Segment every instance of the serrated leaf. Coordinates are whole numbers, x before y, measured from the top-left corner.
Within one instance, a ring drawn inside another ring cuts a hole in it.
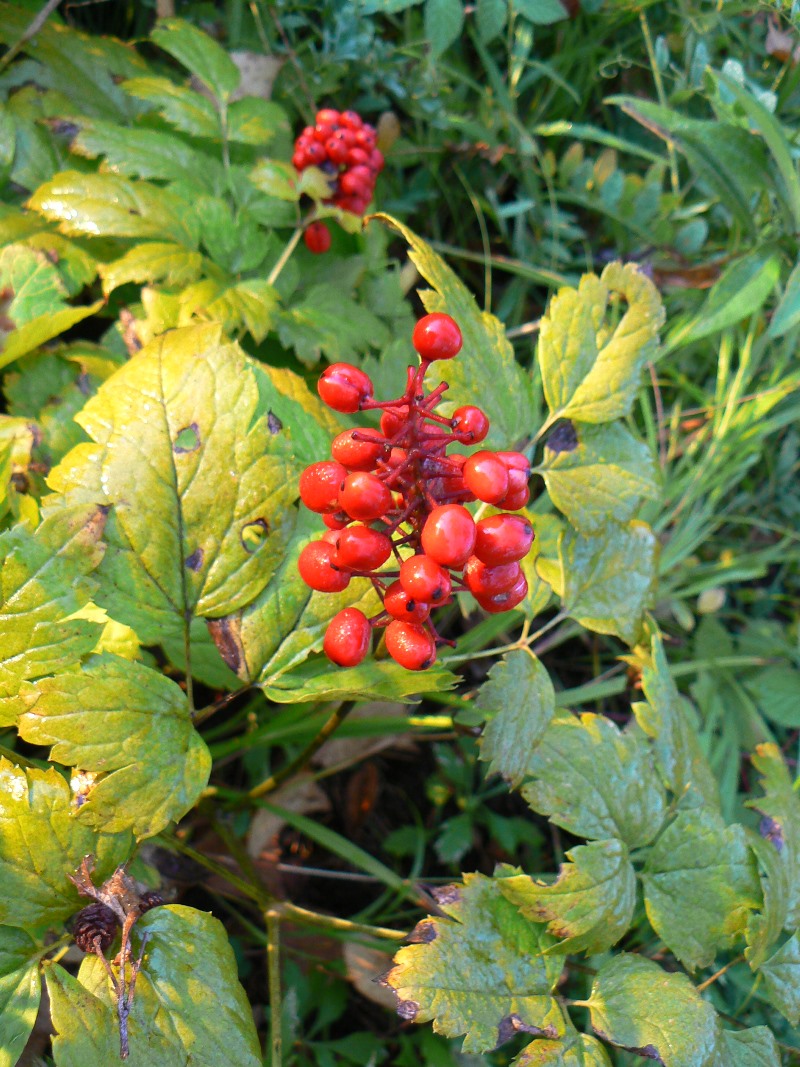
[[[450,383],[447,399],[452,405],[473,404],[477,397],[492,422],[485,448],[508,448],[533,432],[537,411],[529,377],[515,359],[512,345],[506,338],[503,325],[495,316],[479,310],[472,294],[443,260],[416,234],[391,216],[379,214],[376,218],[401,233],[410,246],[409,257],[435,291],[420,291],[427,312],[446,312],[456,320],[463,335],[463,347],[457,357],[441,366],[437,363],[431,370],[431,381],[438,377]]]
[[[691,707],[681,696],[670,673],[660,634],[654,627],[648,634],[650,644],[636,649],[636,655],[628,660],[641,670],[643,691],[648,703],[638,702],[632,705],[637,721],[646,734],[655,740],[654,750],[657,763],[666,783],[684,807],[704,805],[718,812],[720,806],[718,786],[699,743],[699,727]]]
[[[594,533],[610,519],[623,524],[632,518],[643,498],[657,499],[660,491],[657,466],[650,449],[619,423],[604,425],[573,424],[567,421],[552,432],[545,444],[543,462],[534,470],[543,475],[551,500],[578,530],[584,533]]]
[[[608,522],[590,537],[568,529],[559,541],[559,555],[562,569],[564,610],[584,626],[596,632],[616,635],[633,646],[641,631],[643,614],[653,594],[655,584],[658,542],[651,528],[644,523],[634,520],[624,525]]]
[[[651,847],[642,875],[647,915],[654,929],[684,966],[691,969],[711,965],[719,949],[729,947],[743,934],[749,913],[761,905],[761,891],[755,862],[741,825],[726,826],[719,815],[703,807],[679,813]]]
[[[489,772],[502,775],[513,787],[517,787],[526,775],[531,754],[543,736],[555,712],[555,694],[549,675],[538,659],[526,649],[510,651],[490,670],[488,679],[481,687],[475,702],[476,709],[485,713],[488,720],[483,730],[480,746],[480,759],[490,762]]]
[[[104,169],[133,178],[195,182],[205,193],[210,185],[215,187],[222,182],[224,172],[218,160],[193,148],[183,140],[170,133],[119,125],[98,120],[80,119],[80,130],[70,144],[71,151],[79,155],[93,158],[105,156]]]
[[[149,35],[153,41],[176,59],[211,90],[219,100],[226,100],[238,86],[240,79],[239,69],[225,51],[215,40],[187,21],[175,18],[160,19]]]
[[[249,363],[238,345],[224,343],[217,325],[173,330],[146,347],[113,374],[77,417],[94,442],[77,446],[50,475],[50,485],[71,498],[101,499],[111,509],[106,529],[107,554],[98,574],[100,585],[99,603],[117,620],[133,627],[144,643],[158,643],[164,634],[184,636],[193,616],[216,618],[242,608],[262,590],[280,560],[293,518],[291,503],[296,497],[297,462],[286,453],[277,454],[267,412],[260,409],[257,365]]]
[[[102,508],[93,503],[47,513],[33,534],[21,525],[0,535],[0,699],[14,696],[23,680],[36,678],[57,670],[91,651],[99,635],[98,624],[73,616],[91,600],[96,584],[86,578],[101,561],[103,550],[100,542],[106,518]]]
[[[641,370],[647,361],[653,359],[664,314],[659,294],[650,279],[633,264],[612,263],[607,266],[599,278],[593,274],[583,275],[578,288],[562,288],[553,298],[541,324],[537,353],[551,423],[560,418],[569,418],[578,422],[603,423],[628,414],[638,389]],[[627,307],[617,324],[610,316],[612,295],[626,301]]]
[[[763,714],[771,721],[791,729],[800,728],[800,713],[797,696],[800,691],[800,671],[786,664],[767,667],[748,675],[742,682],[750,694],[756,701]]]
[[[11,244],[0,250],[0,292],[10,289],[11,299],[7,306],[4,298],[2,317],[4,327],[0,339],[0,368],[57,336],[96,311],[104,303],[100,300],[88,306],[72,307],[66,303],[67,290],[58,271],[44,253],[22,244]],[[8,321],[13,327],[6,333]]]
[[[20,695],[27,710],[19,717],[19,735],[34,744],[51,745],[50,760],[69,766],[76,766],[102,776],[91,786],[77,818],[110,833],[130,829],[137,838],[153,836],[173,820],[177,821],[193,806],[208,780],[211,762],[207,747],[192,725],[186,694],[176,683],[144,665],[108,654],[91,658],[82,668],[26,685]]]
[[[517,13],[527,18],[535,24],[548,24],[565,19],[568,15],[560,0],[512,0],[512,6]]]
[[[702,998],[684,973],[667,973],[655,963],[641,956],[621,954],[602,966],[594,981],[589,1003],[592,1025],[597,1035],[613,1044],[631,1050],[652,1059],[660,1058],[665,1067],[712,1067],[716,1052],[718,1020],[713,1006]]]
[[[631,849],[645,845],[655,837],[663,822],[666,806],[664,791],[654,771],[646,738],[636,727],[620,731],[609,719],[589,712],[578,716],[559,708],[537,749],[530,755],[526,772],[532,781],[522,787],[522,794],[531,807],[577,836],[601,840],[618,836]]]
[[[760,1026],[738,1031],[720,1030],[717,1053],[717,1057],[712,1067],[781,1067],[781,1059],[779,1047],[773,1033],[765,1026]]]
[[[272,327],[279,299],[277,291],[265,279],[251,278],[239,282],[226,289],[206,307],[204,316],[221,323],[229,334],[249,332],[257,343],[261,342]]]
[[[556,1041],[545,1039],[536,1040],[526,1047],[512,1062],[512,1067],[611,1067],[611,1062],[601,1044],[593,1037],[582,1034],[568,1035],[564,1039]]]
[[[188,204],[164,189],[116,175],[83,173],[75,171],[63,171],[38,188],[27,205],[59,224],[59,229],[68,234],[86,234],[91,236],[132,237],[167,239],[192,249],[196,249],[199,238],[199,225]]]
[[[266,697],[277,703],[316,701],[367,700],[397,700],[432,692],[445,692],[457,685],[458,677],[439,664],[419,673],[409,671],[388,659],[376,660],[371,658],[354,668],[332,670],[328,657],[313,657],[283,673],[278,673],[273,682],[264,682],[261,687]]]
[[[249,177],[254,186],[271,197],[290,202],[298,202],[301,193],[297,187],[298,177],[297,171],[291,164],[275,159],[262,159],[250,173]]]
[[[62,235],[54,232],[42,221],[36,232],[25,237],[19,242],[29,248],[43,252],[50,263],[54,265],[68,295],[74,297],[93,281],[97,273],[98,264],[92,256],[75,242],[69,240]],[[88,315],[90,309],[84,309]]]
[[[346,590],[335,594],[314,592],[304,583],[297,572],[297,561],[303,546],[323,535],[318,518],[302,508],[290,543],[285,547],[281,563],[261,593],[240,615],[226,620],[230,639],[240,651],[237,673],[243,678],[258,680],[263,686],[274,686],[281,675],[303,662],[312,651],[320,650],[324,633],[331,618],[346,606],[358,606],[368,617],[380,610],[380,603],[373,589],[365,579],[354,579]],[[335,677],[328,679],[335,685]]]
[[[261,98],[250,96],[233,102],[228,108],[226,133],[229,141],[250,145],[265,146],[280,133],[288,133],[290,128],[285,110],[278,104]]]
[[[787,920],[789,896],[789,872],[775,844],[768,837],[764,838],[752,831],[748,831],[749,845],[757,857],[763,902],[762,909],[749,915],[745,933],[747,944],[744,955],[753,970],[762,964],[779,938]]]
[[[31,928],[61,922],[81,908],[81,898],[68,876],[74,873],[85,856],[91,854],[96,860],[95,877],[99,883],[128,858],[132,842],[130,835],[98,832],[75,818],[75,809],[67,781],[53,770],[21,769],[3,757],[0,761],[0,924]]]
[[[426,0],[424,16],[424,31],[431,48],[431,59],[437,59],[458,39],[463,25],[464,17],[464,8],[462,0]]]
[[[2,925],[0,929],[0,1067],[15,1067],[20,1059],[37,1017],[41,996],[37,944],[22,930]]]
[[[218,115],[211,101],[193,90],[177,85],[167,78],[151,76],[130,78],[122,83],[122,87],[125,91],[138,99],[148,102],[158,109],[158,113],[168,124],[185,133],[198,137],[219,140],[221,136],[221,132]]]
[[[533,920],[547,923],[548,932],[559,940],[551,951],[561,953],[584,951],[588,954],[597,954],[606,951],[624,936],[632,921],[636,899],[636,877],[625,845],[616,838],[576,847],[566,853],[570,863],[562,864],[557,878],[551,885],[525,875],[519,875],[501,879],[498,884],[504,896],[521,910],[522,914]]]
[[[196,280],[202,271],[202,255],[177,244],[166,242],[149,241],[135,244],[119,259],[99,265],[98,271],[103,281],[103,292],[107,295],[120,286],[129,282],[150,283],[158,281],[170,286],[183,286]]]
[[[311,287],[302,299],[277,312],[275,326],[282,346],[293,349],[301,362],[313,366],[324,356],[331,362],[352,360],[371,346],[380,347],[388,343],[389,335],[386,325],[368,309],[343,293],[341,287],[329,282],[323,282]]]
[[[763,797],[752,799],[746,802],[747,806],[757,809],[763,816],[761,832],[778,852],[781,866],[784,870],[787,890],[785,925],[790,929],[796,929],[800,924],[800,797],[795,788],[780,749],[774,742],[758,745],[752,757],[753,765],[761,775],[759,784],[764,793]]]
[[[788,1019],[792,1026],[796,1026],[800,1020],[800,939],[796,931],[771,957],[761,964],[759,969],[769,1001]]]
[[[436,896],[447,917],[423,920],[411,936],[416,943],[402,949],[395,955],[395,965],[383,980],[398,997],[398,1013],[405,1019],[420,1022],[433,1020],[434,1030],[450,1037],[464,1035],[463,1052],[485,1052],[520,1031],[556,1038],[563,1029],[563,1018],[551,993],[561,971],[560,963],[543,953],[553,942],[542,926],[525,919],[502,895],[498,881],[478,874],[467,874],[462,885],[448,887]]]

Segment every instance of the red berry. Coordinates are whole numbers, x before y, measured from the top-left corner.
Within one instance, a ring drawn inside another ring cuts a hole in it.
[[[385,633],[385,642],[388,653],[397,663],[409,670],[420,670],[428,668],[435,662],[436,650],[434,639],[428,631],[418,624],[394,620],[387,627]]]
[[[353,570],[372,571],[383,565],[392,554],[392,543],[388,536],[379,531],[363,525],[352,525],[337,533],[334,533],[336,550],[334,560],[337,565]]]
[[[371,150],[369,161],[370,169],[377,174],[383,170],[385,161],[383,154],[378,148]]]
[[[358,411],[362,402],[372,398],[374,390],[371,380],[363,371],[347,363],[335,363],[326,368],[318,381],[318,392],[323,401],[334,410],[344,413],[353,413]]]
[[[340,124],[344,127],[353,130],[359,130],[363,125],[363,121],[359,115],[354,110],[346,110],[340,114],[339,119]]]
[[[522,485],[514,488],[510,487],[508,492],[501,500],[497,502],[497,506],[509,511],[515,511],[526,506],[530,498],[530,494],[527,482]],[[515,472],[508,472],[511,474]]]
[[[336,131],[338,125],[328,122],[322,122],[318,121],[315,127],[314,139],[323,146]]]
[[[426,555],[442,566],[461,570],[473,552],[476,539],[476,530],[475,523],[470,513],[460,504],[446,504],[433,509],[427,518],[421,534],[421,543]]]
[[[473,454],[467,460],[464,466],[464,481],[467,488],[480,500],[490,503],[497,503],[508,493],[508,470],[502,461],[492,452],[484,450]]]
[[[316,221],[309,224],[306,228],[303,235],[304,242],[309,251],[315,254],[322,254],[328,251],[331,245],[331,234],[325,223],[321,221]]]
[[[323,642],[323,649],[330,660],[340,666],[347,667],[356,666],[364,659],[369,649],[372,631],[368,618],[358,609],[349,607],[336,614],[328,625]]]
[[[403,588],[399,580],[395,580],[388,588],[384,597],[384,608],[393,618],[408,622],[421,623],[430,615],[430,605],[426,602],[411,597]]]
[[[368,152],[374,150],[376,143],[376,136],[374,128],[365,124],[361,130],[356,131],[355,136],[356,144],[360,146]]]
[[[348,586],[351,577],[348,572],[336,569],[333,564],[334,550],[333,546],[321,540],[306,545],[300,554],[297,565],[301,578],[312,589],[323,592],[340,592]]]
[[[408,405],[403,405],[396,407],[388,408],[383,411],[380,420],[380,429],[387,438],[391,438],[397,435],[405,426],[408,418],[409,410]]]
[[[329,529],[334,531],[343,529],[351,522],[350,518],[341,511],[331,513],[323,513],[322,518],[323,522]]]
[[[347,430],[337,435],[334,439],[331,446],[331,452],[335,460],[342,464],[350,470],[370,471],[375,469],[379,460],[387,455],[388,447],[386,440],[377,430],[370,428]]]
[[[323,145],[316,141],[311,141],[305,149],[306,165],[319,165],[326,160],[326,153]]]
[[[430,361],[453,358],[462,348],[462,334],[456,322],[448,315],[441,313],[433,313],[425,316],[416,323],[412,336],[412,345],[423,360]]]
[[[327,124],[335,126],[339,124],[341,117],[340,113],[338,110],[330,108],[325,108],[317,111],[315,118],[317,124]]]
[[[408,558],[401,564],[399,579],[403,589],[411,596],[428,603],[435,604],[444,602],[451,595],[451,580],[449,575],[435,560],[424,554],[418,554]]]
[[[489,567],[476,556],[472,556],[467,562],[464,571],[464,578],[469,589],[475,596],[490,597],[510,590],[518,580],[521,570],[518,562],[511,562]]]
[[[353,518],[364,521],[371,521],[378,518],[391,509],[393,501],[391,493],[380,479],[372,473],[357,471],[347,475],[339,494],[339,504],[344,511]]]
[[[347,163],[352,166],[359,165],[369,165],[370,153],[362,147],[356,145],[356,147],[351,148],[348,153],[347,159]]]
[[[476,525],[476,541],[473,555],[490,567],[518,561],[526,556],[534,539],[534,531],[529,521],[522,516],[506,514],[500,514],[481,519]]]
[[[484,440],[488,433],[490,426],[489,418],[480,408],[470,405],[457,408],[453,414],[452,426],[455,436],[463,443],[469,444],[478,443]]]
[[[514,470],[524,472],[526,479],[530,476],[530,463],[527,457],[523,453],[512,451],[498,451],[495,454],[503,463],[509,471]]]
[[[347,131],[339,129],[325,142],[325,147],[329,161],[339,165],[345,164],[350,146],[350,142],[347,136]]]
[[[485,610],[491,613],[498,613],[512,609],[524,600],[528,592],[528,585],[524,574],[520,573],[518,579],[510,589],[502,593],[487,597],[475,595],[476,602]]]
[[[299,491],[301,499],[308,509],[317,513],[333,512],[337,510],[337,500],[340,487],[347,474],[347,470],[339,462],[324,461],[312,464],[304,470],[299,479]]]

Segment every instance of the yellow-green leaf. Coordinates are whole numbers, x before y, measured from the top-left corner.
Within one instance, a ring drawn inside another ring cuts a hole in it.
[[[212,102],[199,93],[174,83],[167,78],[151,76],[129,78],[122,83],[122,88],[129,94],[154,106],[160,115],[166,122],[182,132],[199,137],[220,140],[221,134],[218,114]]]
[[[37,1017],[41,996],[41,987],[36,943],[22,930],[2,925],[0,929],[0,1067],[14,1067],[19,1062]]]
[[[100,265],[98,270],[103,282],[103,292],[107,295],[121,285],[131,282],[143,283],[160,281],[169,286],[183,286],[196,280],[202,271],[202,257],[200,253],[171,242],[147,241],[136,244],[119,259]]]
[[[211,37],[189,22],[176,18],[160,19],[151,33],[151,39],[176,59],[207,86],[218,99],[226,100],[239,84],[240,72],[236,65],[221,46]]]

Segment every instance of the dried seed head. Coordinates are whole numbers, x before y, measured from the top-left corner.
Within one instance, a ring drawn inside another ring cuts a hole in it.
[[[140,909],[143,914],[153,908],[164,905],[164,900],[160,893],[154,890],[148,890],[140,895]]]
[[[93,952],[95,948],[95,940],[99,937],[101,951],[105,952],[112,943],[119,927],[119,922],[113,911],[104,904],[96,902],[86,906],[75,916],[73,924],[73,936],[76,944],[83,952]]]

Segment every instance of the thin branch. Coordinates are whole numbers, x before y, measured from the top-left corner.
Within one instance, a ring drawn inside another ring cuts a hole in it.
[[[0,72],[8,65],[24,47],[26,43],[38,33],[46,21],[59,5],[60,0],[48,0],[40,12],[36,15],[20,38],[0,59]]]

